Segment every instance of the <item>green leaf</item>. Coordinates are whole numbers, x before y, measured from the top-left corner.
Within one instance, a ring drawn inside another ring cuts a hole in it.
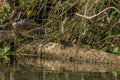
[[[3,51],[2,47],[1,49],[0,47],[0,55],[2,55]]]
[[[117,54],[120,54],[120,47],[115,47],[114,49],[113,47],[113,52]]]
[[[6,48],[1,49],[3,48],[0,48],[0,58],[5,58],[6,60],[10,59],[7,57],[7,53],[10,49],[10,47],[4,47]]]
[[[89,50],[90,46],[91,45],[84,45],[83,44],[84,48],[88,48]]]
[[[113,53],[114,51],[115,53],[119,51],[119,49],[120,48],[116,47],[113,49]]]
[[[4,50],[4,54],[8,52],[10,49],[10,47],[6,47],[2,50]]]

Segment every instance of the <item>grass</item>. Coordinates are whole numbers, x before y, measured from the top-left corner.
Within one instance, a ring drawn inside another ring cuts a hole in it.
[[[19,15],[21,19],[22,18],[27,19],[32,19],[36,21],[41,27],[50,28],[51,30],[51,32],[48,38],[41,40],[44,42],[50,42],[48,41],[58,42],[62,39],[70,43],[71,44],[73,39],[77,39],[78,44],[87,48],[92,48],[102,50],[113,53],[120,54],[120,10],[120,4],[116,2],[113,1],[115,0],[47,0],[43,1],[37,0],[19,0],[19,6],[13,6],[18,10],[17,13],[16,19]],[[7,8],[2,8],[0,13],[2,13],[0,16],[1,24],[2,26],[2,21],[6,20],[6,18],[10,16],[10,10],[11,10],[9,6],[5,7]],[[19,14],[23,13],[22,14],[22,15]],[[51,22],[51,23],[48,22],[52,21]],[[37,41],[39,39],[38,37]],[[34,41],[36,40],[35,38]]]

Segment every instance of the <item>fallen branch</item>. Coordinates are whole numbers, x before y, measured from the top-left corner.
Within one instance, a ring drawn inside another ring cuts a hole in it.
[[[104,12],[105,12],[110,9],[114,9],[115,10],[120,14],[120,12],[117,8],[113,7],[110,7],[106,8],[97,14],[96,14],[92,16],[80,15],[82,14],[77,13],[75,14],[83,18],[90,19],[92,19],[98,16]]]

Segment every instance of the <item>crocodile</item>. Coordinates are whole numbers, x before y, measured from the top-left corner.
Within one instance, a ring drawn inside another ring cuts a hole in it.
[[[16,53],[20,53],[22,56],[22,54],[26,55],[25,54],[29,56],[30,55],[34,55],[40,57],[38,58],[47,59],[52,59],[64,61],[75,62],[79,62],[77,63],[82,62],[86,63],[105,64],[115,64],[119,65],[120,63],[120,56],[113,54],[102,51],[97,50],[93,49],[88,49],[74,45],[75,46],[67,46],[63,48],[60,46],[63,46],[59,43],[51,42],[45,44],[37,42],[38,43],[31,44],[27,44],[20,46]]]
[[[44,58],[51,59],[66,61],[73,62],[79,62],[77,63],[82,62],[86,63],[105,64],[118,64],[119,66],[120,62],[120,56],[113,54],[102,51],[97,50],[93,49],[88,49],[75,45],[77,44],[70,46],[72,45],[68,46],[65,46],[62,44],[61,43],[49,42],[45,44],[44,44],[40,42],[37,42],[33,44],[31,43],[28,44],[22,43],[21,44],[17,49],[15,53],[21,53],[20,54],[21,55],[25,55],[29,56],[30,55],[34,55],[44,59]],[[4,38],[10,40],[8,39],[14,40],[19,39],[19,37],[16,35],[20,35],[20,37],[21,39],[21,35],[23,37],[27,37],[25,36],[20,32],[23,31],[19,29],[23,29],[26,31],[24,32],[22,33],[26,33],[27,30],[29,33],[32,29],[34,32],[34,30],[33,27],[29,26],[27,28],[27,25],[25,30],[23,26],[21,26],[25,21],[26,24],[26,21],[30,22],[27,20],[22,20],[21,23],[19,22],[13,24],[14,27],[16,31],[14,31],[10,34],[7,34],[10,32],[6,32],[6,33],[2,31],[1,33],[0,31],[0,38]],[[43,32],[45,36],[46,29],[42,28],[39,29],[39,26],[38,28],[34,27],[35,29],[36,31],[36,29],[40,30],[40,35],[38,35],[36,36],[40,36]],[[51,23],[52,22],[49,22],[44,25],[47,25]],[[35,34],[33,31],[33,37]],[[16,38],[16,39],[13,38],[17,37]],[[21,25],[19,26],[17,25]],[[17,54],[15,54],[17,55],[19,54]]]
[[[37,42],[37,43],[32,44],[28,44],[22,45],[20,46],[16,53],[20,55],[21,57],[19,57],[17,63],[23,67],[36,67],[41,68],[45,70],[62,71],[69,71],[78,72],[82,71],[87,72],[106,72],[118,70],[120,69],[120,56],[113,54],[97,50],[93,49],[88,49],[80,47],[73,45],[75,46],[67,46],[63,48],[63,46],[61,49],[61,44],[59,43],[50,42],[45,44]],[[24,57],[21,56],[26,56]]]

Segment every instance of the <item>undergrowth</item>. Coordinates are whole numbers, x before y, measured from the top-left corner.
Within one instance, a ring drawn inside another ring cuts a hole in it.
[[[11,13],[13,10],[17,10],[17,14],[15,17],[14,22],[16,19],[16,21],[20,19],[31,19],[35,21],[36,21],[37,25],[42,27],[49,28],[50,28],[51,32],[48,38],[42,39],[36,38],[38,39],[33,39],[33,43],[36,40],[40,40],[44,42],[52,41],[55,42],[59,42],[61,39],[66,41],[70,43],[70,45],[75,38],[77,40],[77,44],[86,48],[92,48],[102,50],[109,52],[115,53],[116,54],[120,54],[120,2],[118,1],[119,2],[112,0],[14,0],[9,0],[12,1],[16,4],[12,5],[13,4],[9,5],[2,7],[1,6],[0,14],[1,27],[3,25],[5,20],[11,17]],[[1,36],[0,43],[1,43],[4,41]],[[11,25],[6,25],[8,26],[12,28],[14,27]],[[3,30],[3,28],[0,29]]]

